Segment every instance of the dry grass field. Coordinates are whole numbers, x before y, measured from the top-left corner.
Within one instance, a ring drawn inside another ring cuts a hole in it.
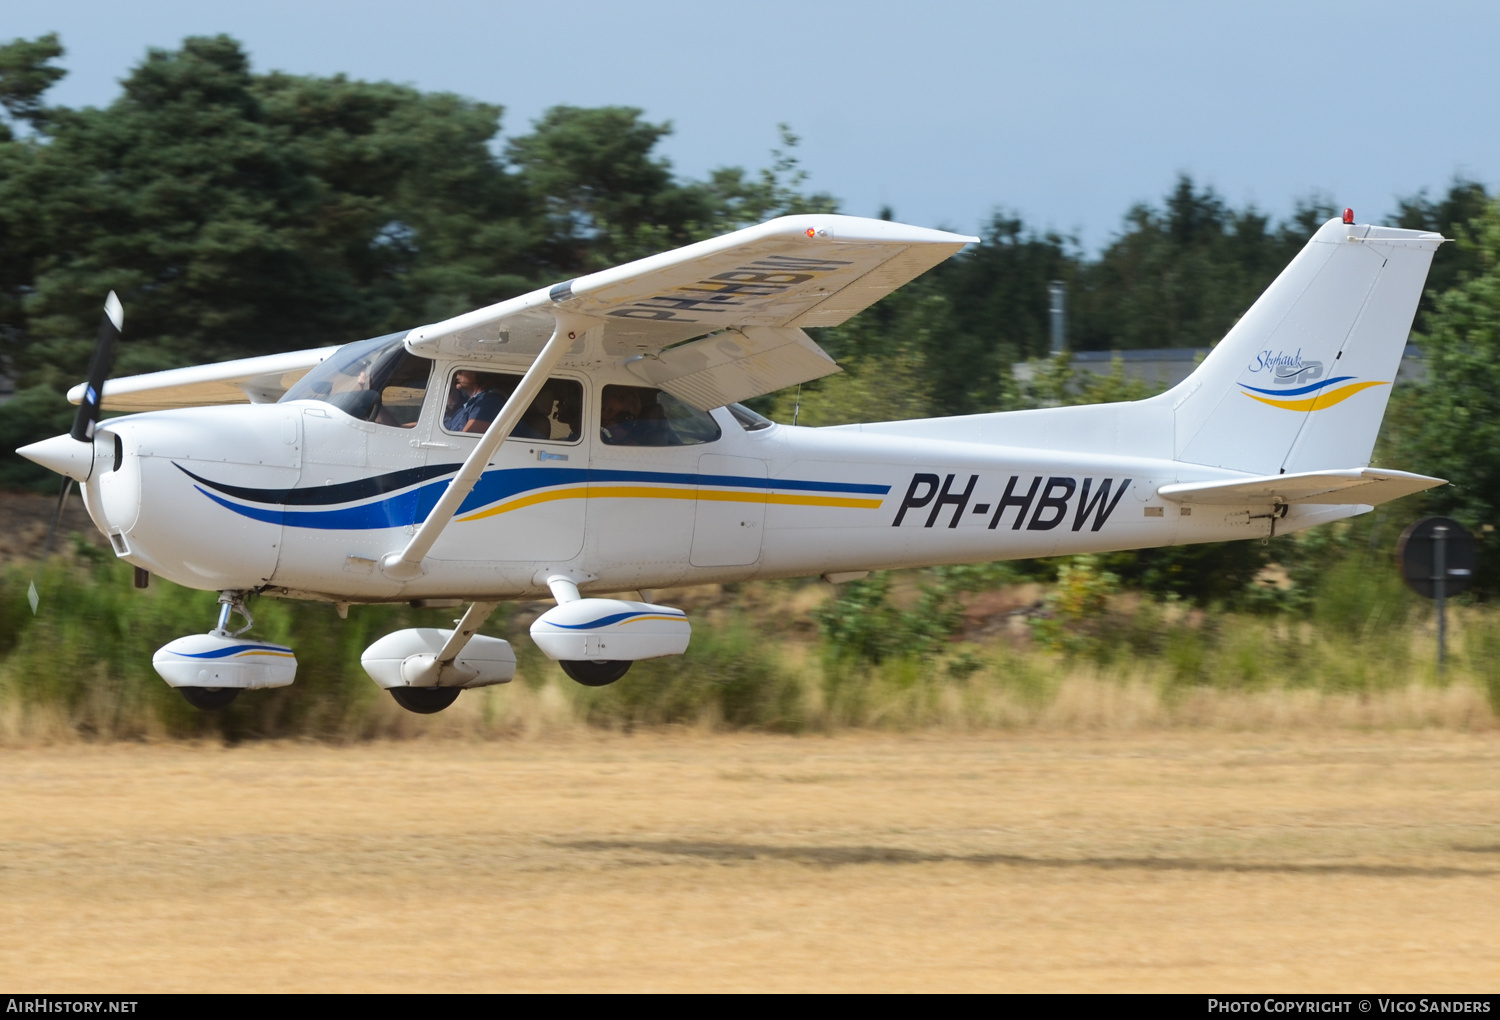
[[[0,987],[24,991],[325,990],[394,991],[613,990],[1493,990],[1500,968],[1500,741],[1492,733],[1340,731],[1286,735],[1192,731],[1074,734],[759,736],[690,732],[590,733],[520,741],[386,741],[360,745],[68,745],[0,751]]]

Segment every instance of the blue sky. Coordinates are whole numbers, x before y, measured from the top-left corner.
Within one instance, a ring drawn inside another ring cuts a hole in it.
[[[662,149],[680,174],[699,177],[717,165],[763,166],[781,121],[799,133],[810,186],[836,194],[850,213],[872,215],[886,203],[906,222],[974,231],[997,206],[1017,211],[1031,224],[1076,233],[1090,249],[1107,242],[1131,202],[1160,200],[1180,171],[1212,185],[1235,204],[1252,201],[1279,217],[1313,191],[1376,221],[1392,211],[1397,196],[1442,188],[1457,173],[1494,185],[1499,181],[1500,4],[1489,2],[1097,2],[835,2],[766,0],[736,5],[680,2],[529,4],[467,0],[215,3],[210,0],[55,0],[46,4],[0,0],[0,39],[60,32],[69,76],[52,95],[66,105],[104,105],[148,47],[174,47],[187,35],[227,32],[244,42],[257,70],[395,80],[503,104],[506,133],[517,133],[554,104],[637,106],[676,129]]]

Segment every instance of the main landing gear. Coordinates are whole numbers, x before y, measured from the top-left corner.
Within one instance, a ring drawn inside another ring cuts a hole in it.
[[[495,603],[474,602],[452,630],[433,628],[412,628],[385,635],[361,654],[361,664],[376,683],[388,691],[400,707],[416,714],[434,714],[452,706],[462,690],[510,682],[515,672],[515,656],[508,643],[501,639],[476,635],[480,627],[493,610]]]
[[[559,664],[567,675],[580,684],[589,687],[601,687],[610,685],[624,676],[633,664],[631,660],[612,660],[600,661],[578,660],[559,660]]]
[[[463,688],[453,687],[391,687],[389,692],[400,707],[417,714],[434,714],[451,706],[456,701]]]

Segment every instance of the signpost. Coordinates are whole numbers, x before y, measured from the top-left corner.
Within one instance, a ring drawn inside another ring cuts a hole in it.
[[[1446,639],[1445,600],[1467,589],[1473,581],[1476,558],[1472,536],[1461,524],[1447,517],[1429,517],[1413,523],[1401,535],[1396,551],[1404,581],[1419,595],[1435,600],[1438,626],[1438,666],[1440,673],[1445,665]]]

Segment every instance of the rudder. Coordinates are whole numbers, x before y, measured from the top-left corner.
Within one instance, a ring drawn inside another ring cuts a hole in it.
[[[1262,475],[1368,465],[1434,251],[1443,240],[1438,234],[1330,220],[1323,226],[1186,381],[1156,399],[1173,405],[1175,459]]]

